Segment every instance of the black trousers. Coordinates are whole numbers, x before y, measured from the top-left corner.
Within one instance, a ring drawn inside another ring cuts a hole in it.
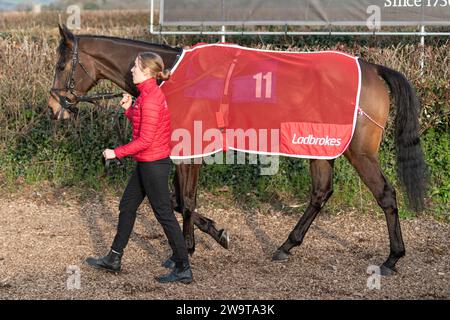
[[[172,207],[168,185],[168,181],[171,164],[171,159],[168,157],[163,159],[150,162],[138,162],[134,171],[129,180],[121,200],[119,207],[120,212],[117,233],[111,248],[115,251],[121,253],[128,243],[136,218],[137,210],[144,199],[147,196],[156,217],[163,228],[164,232],[173,251],[173,258],[178,266],[188,262],[188,254],[185,241],[179,224],[175,217]]]

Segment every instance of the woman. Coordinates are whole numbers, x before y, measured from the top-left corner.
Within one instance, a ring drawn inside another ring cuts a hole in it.
[[[170,118],[165,98],[156,81],[157,79],[168,80],[170,76],[170,71],[164,69],[164,63],[159,55],[149,52],[145,52],[138,55],[131,70],[134,82],[140,93],[133,106],[131,96],[126,93],[120,103],[125,110],[125,114],[133,124],[133,138],[130,143],[116,148],[104,150],[103,155],[106,159],[120,158],[132,155],[137,164],[122,197],[119,208],[120,212],[117,232],[110,250],[106,256],[97,259],[90,257],[85,261],[90,265],[97,268],[115,272],[119,272],[121,268],[121,259],[133,228],[136,217],[136,212],[143,200],[147,196],[157,219],[162,226],[173,252],[172,256],[163,265],[173,271],[155,279],[162,283],[179,281],[185,283],[190,283],[193,279],[192,272],[189,264],[187,248],[181,229],[173,213],[168,186],[169,171],[171,166],[169,140],[170,142]]]

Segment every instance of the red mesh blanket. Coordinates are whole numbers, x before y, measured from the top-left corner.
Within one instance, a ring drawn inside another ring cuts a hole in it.
[[[198,157],[229,149],[262,154],[267,154],[309,158],[331,159],[341,155],[349,145],[355,127],[360,88],[360,71],[357,58],[340,52],[280,52],[247,48],[230,44],[201,44],[184,51],[172,71],[171,79],[160,86],[166,97],[171,116],[172,136],[172,159],[178,159]]]

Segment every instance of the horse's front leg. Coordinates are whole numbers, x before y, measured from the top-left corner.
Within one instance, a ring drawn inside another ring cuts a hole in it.
[[[274,255],[272,260],[279,261],[288,259],[292,248],[298,246],[302,243],[305,236],[310,226],[320,211],[332,194],[333,190],[332,183],[334,160],[319,160],[310,160],[310,170],[312,181],[312,189],[310,202],[305,212],[289,235],[288,239],[278,249]]]
[[[219,228],[214,220],[210,219],[195,211],[196,205],[196,190],[194,197],[194,201],[185,195],[190,193],[183,192],[184,179],[188,179],[189,171],[184,168],[179,168],[177,164],[177,169],[174,176],[173,185],[172,202],[174,210],[183,215],[183,232],[189,249],[192,254],[195,249],[195,242],[193,225],[197,226],[201,231],[208,234],[219,244],[227,250],[229,247],[229,233],[223,228]],[[185,203],[189,203],[189,205],[185,205]],[[194,173],[190,171],[192,175]]]
[[[223,228],[218,228],[215,221],[206,217],[195,211],[190,213],[194,224],[202,231],[208,234],[218,243],[224,248],[227,249],[229,248],[229,240],[230,242],[228,231]]]
[[[201,164],[177,164],[174,180],[174,193],[172,199],[174,203],[174,209],[177,211],[182,213],[183,219],[183,235],[184,235],[188,251],[192,255],[195,250],[194,225],[194,218],[195,214],[198,180]]]

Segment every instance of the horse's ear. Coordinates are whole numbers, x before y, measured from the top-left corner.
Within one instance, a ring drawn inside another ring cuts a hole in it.
[[[66,45],[71,48],[75,39],[75,37],[72,32],[68,29],[66,25],[62,24],[63,25],[59,24],[58,26],[59,28],[59,32]]]

